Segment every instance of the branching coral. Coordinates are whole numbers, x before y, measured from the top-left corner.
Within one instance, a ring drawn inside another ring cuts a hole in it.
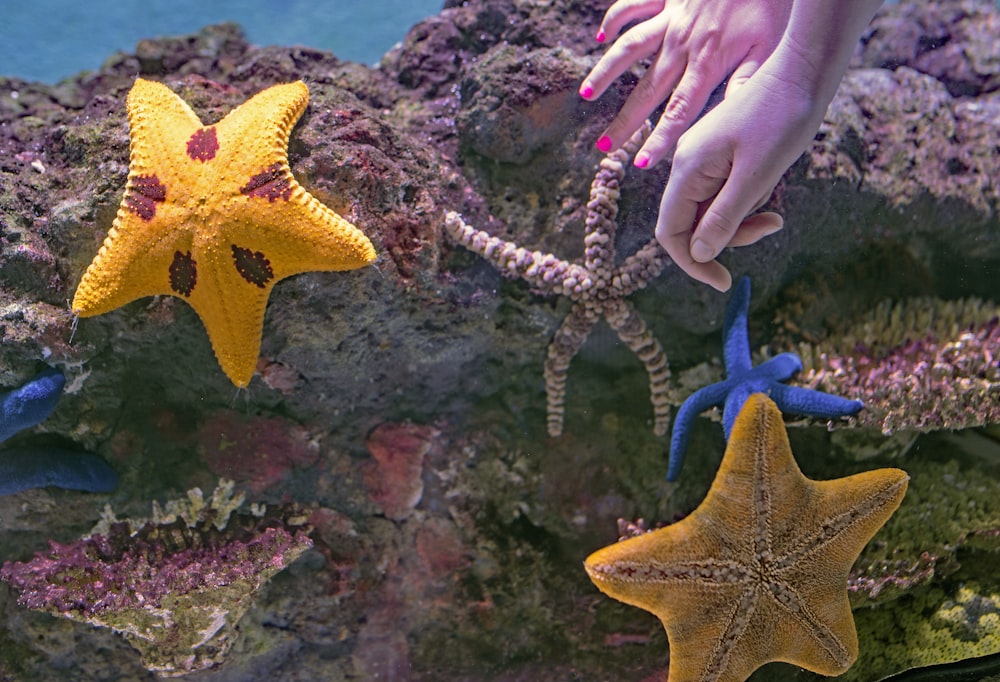
[[[891,600],[918,586],[955,572],[961,566],[955,555],[965,546],[994,550],[1000,548],[996,535],[1000,528],[1000,483],[974,469],[962,469],[954,459],[945,464],[913,458],[906,463],[911,479],[909,492],[893,520],[880,531],[862,553],[851,572],[848,584],[854,606]]]
[[[855,417],[857,424],[878,427],[887,435],[903,429],[922,430],[955,429],[1000,423],[1000,306],[975,299],[947,302],[925,297],[897,303],[885,302],[849,329],[817,344],[800,344],[798,349],[806,368],[798,379],[809,387],[858,396],[867,408]]]
[[[18,590],[20,605],[74,620],[111,628],[125,637],[139,651],[146,668],[163,676],[177,676],[216,665],[234,644],[235,627],[264,583],[312,545],[302,518],[287,510],[255,514],[233,513],[243,498],[232,498],[232,484],[220,486],[211,500],[205,501],[197,488],[190,492],[187,499],[154,509],[154,519],[135,525],[107,514],[99,533],[65,545],[50,540],[48,551],[39,553],[29,562],[7,562],[0,570],[0,577]]]

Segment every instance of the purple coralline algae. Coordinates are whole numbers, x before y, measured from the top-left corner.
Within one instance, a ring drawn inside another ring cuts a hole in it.
[[[982,426],[1000,422],[1000,307],[977,299],[947,302],[923,298],[894,304],[887,301],[846,332],[836,334],[816,345],[802,344],[798,347],[806,369],[798,379],[811,388],[854,395],[863,400],[866,408],[854,418],[856,425],[878,427],[886,435],[905,430],[927,431]]]
[[[73,620],[110,628],[125,637],[139,652],[145,667],[163,677],[175,677],[219,664],[234,644],[237,624],[262,586],[312,545],[304,518],[295,511],[251,509],[252,513],[235,513],[243,496],[232,497],[232,482],[222,483],[211,500],[205,501],[197,488],[189,493],[188,500],[168,504],[166,512],[154,505],[154,519],[143,522],[119,521],[108,511],[101,531],[68,545],[49,540],[49,549],[26,562],[6,562],[0,570],[0,578],[18,590],[20,605]]]

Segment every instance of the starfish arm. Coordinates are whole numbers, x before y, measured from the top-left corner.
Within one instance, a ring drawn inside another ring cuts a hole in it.
[[[233,264],[232,252],[227,253],[219,248],[199,258],[198,284],[185,300],[193,307],[202,321],[215,355],[223,371],[236,387],[242,388],[248,385],[254,374],[261,347],[264,320],[267,302],[276,279],[265,281],[262,287],[250,283],[238,274]]]
[[[614,266],[615,254],[614,242],[617,225],[618,202],[620,195],[620,186],[625,174],[625,166],[651,132],[651,125],[648,120],[618,149],[613,151],[600,161],[599,168],[591,185],[590,196],[587,206],[584,268],[597,279],[607,282]]]
[[[48,368],[41,372],[21,387],[0,396],[0,443],[19,431],[38,424],[48,418],[55,409],[58,403],[65,385],[65,377],[58,369]]]
[[[773,522],[778,529],[798,532],[785,534],[796,539],[792,544],[777,546],[774,550],[784,558],[781,564],[782,570],[792,571],[794,565],[819,553],[829,551],[858,555],[874,534],[889,518],[901,502],[907,489],[909,477],[904,471],[894,468],[882,468],[828,481],[812,481],[814,507],[810,516],[803,518],[801,511],[775,511]],[[850,566],[845,566],[843,581],[837,576],[833,589],[842,589]]]
[[[165,229],[186,216],[183,166],[188,142],[202,126],[200,120],[183,100],[161,83],[138,78],[126,99],[131,136],[129,174],[123,198],[113,223],[98,253],[82,277],[71,306],[74,313],[83,316],[102,314],[144,296],[171,293],[165,273],[178,249],[183,249],[187,232]]]
[[[691,430],[695,419],[699,414],[712,407],[723,403],[730,388],[729,382],[719,382],[702,388],[690,395],[682,404],[674,420],[670,448],[667,481],[675,481],[679,475],[683,462]]]
[[[749,374],[771,381],[782,382],[786,381],[803,369],[800,357],[796,353],[786,352],[773,357],[750,370]]]
[[[366,235],[354,225],[323,204],[301,186],[286,168],[278,182],[288,189],[274,201],[254,195],[233,200],[232,219],[223,224],[217,232],[203,235],[197,243],[200,249],[220,248],[231,264],[234,247],[260,254],[269,261],[275,281],[304,272],[353,270],[369,264],[376,259],[375,249]]]
[[[190,250],[191,237],[188,233],[172,231],[168,228],[178,212],[165,205],[157,210],[157,215],[148,220],[143,220],[130,211],[123,200],[111,229],[99,251],[82,277],[71,304],[72,312],[84,318],[108,312],[140,298],[155,295],[177,295],[171,288],[168,273],[177,253]],[[126,200],[131,190],[127,187]]]
[[[665,434],[670,424],[670,405],[667,393],[669,388],[670,370],[663,348],[647,326],[644,320],[630,303],[622,299],[610,301],[605,310],[605,316],[609,324],[617,333],[620,339],[639,357],[647,371],[649,377],[650,397],[654,414],[654,433],[659,436]]]
[[[186,102],[166,86],[158,82],[137,78],[127,97],[126,103],[130,132],[130,183],[136,176],[169,174],[170,170],[155,162],[161,155],[160,150],[165,148],[173,150],[176,157],[181,158],[189,140],[194,132],[202,128],[202,122]],[[172,185],[175,178],[159,177],[162,182]]]
[[[228,161],[235,175],[257,173],[252,164],[267,166],[274,161],[287,165],[288,143],[293,127],[306,109],[309,101],[309,90],[301,80],[289,83],[275,85],[259,92],[228,113],[217,126],[217,143],[220,150],[239,149],[241,154],[232,156]]]
[[[619,267],[612,273],[611,284],[618,296],[625,297],[636,291],[643,289],[651,282],[658,277],[671,261],[668,255],[656,239],[652,239],[638,251],[625,259]]]
[[[750,395],[762,391],[757,382],[744,382],[735,383],[725,398],[723,412],[723,424],[724,434],[727,441],[729,440],[736,419]]]
[[[118,475],[107,462],[95,454],[59,448],[16,448],[3,451],[0,457],[0,496],[41,487],[53,486],[65,489],[92,492],[111,492],[118,484]]]
[[[584,268],[540,251],[529,251],[513,243],[491,235],[483,230],[477,230],[468,225],[457,212],[449,211],[445,217],[444,229],[459,243],[490,261],[503,275],[522,278],[533,288],[543,293],[571,295],[575,289],[586,290],[594,286],[594,281]]]
[[[727,377],[749,371],[751,367],[751,354],[748,335],[748,314],[751,290],[749,277],[744,276],[738,281],[727,308],[724,321],[723,342],[724,363]]]
[[[584,262],[585,269],[600,279],[606,281],[609,277],[614,264],[615,256],[614,242],[617,225],[616,221],[620,191],[620,183],[624,176],[624,163],[628,158],[622,159],[623,151],[619,150],[601,160],[598,171],[592,183],[587,210]]]
[[[860,400],[853,400],[806,388],[776,383],[770,389],[771,397],[783,412],[824,419],[834,419],[854,415],[864,406]]]
[[[554,437],[561,435],[563,428],[565,388],[569,364],[585,341],[597,321],[597,317],[590,314],[582,304],[575,304],[556,332],[549,346],[544,367],[544,375],[546,388],[548,433]]]

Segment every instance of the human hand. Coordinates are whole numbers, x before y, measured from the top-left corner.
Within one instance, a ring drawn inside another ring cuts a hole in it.
[[[779,41],[787,23],[793,0],[743,0],[736,2],[721,0],[618,0],[607,10],[597,36],[598,41],[615,37],[627,23],[638,19],[642,21],[621,35],[585,78],[580,88],[580,95],[587,100],[598,98],[613,81],[637,61],[652,57],[651,63],[613,121],[599,138],[597,146],[605,152],[620,146],[669,95],[669,101],[652,134],[635,156],[634,165],[643,168],[654,164],[666,156],[703,109],[714,89],[730,74],[730,86],[746,81],[770,55]]]
[[[729,84],[725,99],[680,137],[662,198],[655,237],[685,273],[724,292],[730,288],[731,277],[727,269],[714,260],[724,247],[748,245],[782,228],[782,217],[772,212],[747,216],[766,202],[779,179],[809,143],[821,122],[829,97],[817,96],[812,86],[817,68],[800,50],[778,48],[766,64],[744,83]]]

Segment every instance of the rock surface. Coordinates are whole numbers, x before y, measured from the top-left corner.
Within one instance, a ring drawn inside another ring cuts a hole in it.
[[[54,86],[0,79],[0,386],[17,386],[44,362],[64,368],[70,385],[57,413],[24,440],[60,436],[104,456],[122,475],[118,491],[110,496],[39,490],[0,499],[0,556],[24,561],[51,539],[66,543],[91,527],[106,501],[128,514],[194,486],[211,489],[220,471],[241,462],[218,438],[219,424],[240,428],[282,454],[232,438],[251,463],[239,480],[252,501],[295,501],[309,510],[315,545],[268,587],[240,624],[241,636],[225,664],[190,679],[636,679],[666,670],[666,640],[656,620],[603,599],[589,584],[580,564],[588,552],[614,539],[617,517],[669,520],[692,509],[705,493],[723,448],[717,424],[695,430],[686,474],[678,486],[665,485],[666,443],[650,434],[645,372],[628,351],[595,333],[570,371],[565,436],[546,438],[542,369],[545,349],[567,303],[538,299],[441,235],[443,212],[460,210],[469,223],[525,245],[570,257],[581,255],[587,189],[600,156],[593,144],[637,79],[630,72],[595,104],[578,99],[578,81],[605,48],[592,40],[606,1],[468,0],[422,22],[374,70],[307,47],[253,47],[233,25],[210,26],[193,36],[145,41],[94,71]],[[790,288],[809,288],[811,308],[844,319],[889,297],[996,298],[1000,258],[998,10],[989,0],[889,5],[875,18],[811,148],[790,170],[771,199],[787,228],[759,245],[724,254],[726,265],[755,282],[751,336],[765,343],[770,319]],[[269,84],[303,78],[312,102],[291,136],[290,163],[299,182],[370,235],[380,256],[375,267],[347,273],[309,273],[278,283],[269,303],[259,375],[239,396],[217,366],[200,321],[178,298],[146,299],[75,325],[66,303],[109,228],[124,188],[129,153],[124,98],[136,74],[164,81],[211,122]],[[151,680],[128,645],[106,632],[22,610],[6,587],[0,587],[0,680]],[[715,357],[727,295],[716,294],[671,268],[634,299],[677,371]],[[618,252],[626,256],[649,238],[668,167],[627,175],[620,207]],[[828,434],[811,428],[792,440],[806,474],[842,476],[857,466],[827,458]],[[922,459],[961,458],[961,477],[995,476],[984,458],[962,458],[949,440],[913,447],[902,465],[917,477]],[[769,665],[755,679],[780,679],[786,669]],[[966,576],[960,571],[933,588],[946,592]],[[978,575],[985,595],[998,591],[994,577]]]

